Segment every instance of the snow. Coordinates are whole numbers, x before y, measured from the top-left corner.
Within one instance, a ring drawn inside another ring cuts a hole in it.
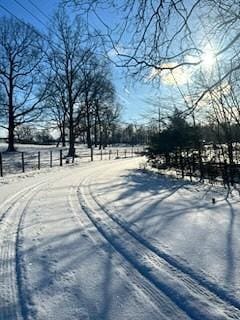
[[[62,154],[62,165],[75,163],[77,164],[91,161],[91,150],[84,145],[80,144],[76,144],[75,151],[75,157],[74,159],[67,157],[68,151],[68,147],[57,147],[53,145],[16,144],[16,152],[6,152],[7,148],[7,143],[0,143],[0,150],[2,157],[2,162],[3,176],[20,173],[23,171],[23,167],[22,163],[24,162],[24,171],[29,173],[35,170],[43,169],[47,169],[51,167],[58,167],[60,164],[60,151]],[[135,156],[135,152],[139,152],[143,150],[143,147],[132,147],[121,145],[115,146],[109,146],[103,150],[99,150],[98,146],[93,148],[93,160],[96,161],[130,157]]]
[[[11,176],[0,179],[0,243],[0,320],[21,319],[39,320],[94,319],[98,320],[123,319],[135,320],[156,319],[190,319],[205,320],[240,319],[240,244],[239,193],[233,190],[229,195],[226,189],[220,186],[205,185],[167,178],[140,170],[141,157],[103,161],[87,162]],[[212,198],[216,198],[216,203],[212,204]]]

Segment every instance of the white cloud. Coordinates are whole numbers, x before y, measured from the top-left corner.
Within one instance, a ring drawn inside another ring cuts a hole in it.
[[[189,67],[183,66],[178,66],[178,62],[170,62],[172,63],[167,63],[163,64],[158,68],[152,68],[148,77],[147,78],[148,81],[159,79],[160,79],[162,83],[169,86],[180,85],[186,84],[190,79],[191,77],[191,73],[189,69]]]

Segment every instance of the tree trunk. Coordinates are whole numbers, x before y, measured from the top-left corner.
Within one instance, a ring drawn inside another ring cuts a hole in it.
[[[9,119],[8,128],[8,147],[7,151],[12,152],[16,151],[14,145],[14,131],[15,127],[14,118],[13,99],[13,84],[12,79],[10,76],[9,83],[9,91],[8,100],[9,104],[8,109],[8,115]]]
[[[60,132],[60,136],[57,142],[56,147],[59,147],[60,143],[60,141],[61,143],[63,138],[61,137],[63,136],[62,129],[62,125],[60,124],[59,123],[58,128]]]
[[[88,148],[91,148],[92,144],[91,137],[91,129],[90,116],[89,107],[87,107],[87,144]]]
[[[103,130],[100,118],[100,115],[98,109],[97,109],[96,113],[98,125],[99,125],[99,150],[101,150],[103,145]]]
[[[11,121],[11,124],[9,121],[8,136],[8,147],[7,151],[12,152],[16,151],[14,145],[14,122]]]
[[[70,157],[74,157],[75,155],[75,139],[74,128],[73,111],[73,106],[74,105],[70,104],[69,121],[69,147],[68,156]]]
[[[99,145],[99,150],[101,150],[103,145],[103,132],[101,127],[100,126],[100,130]]]
[[[97,147],[98,141],[98,136],[97,123],[97,119],[95,115],[94,126],[94,141],[95,147]]]
[[[103,148],[105,149],[107,147],[108,143],[108,135],[107,130],[105,127],[103,130]]]
[[[62,123],[62,146],[65,147],[66,145],[65,129],[65,116]]]

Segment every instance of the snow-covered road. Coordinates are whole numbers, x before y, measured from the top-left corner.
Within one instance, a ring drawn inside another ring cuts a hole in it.
[[[0,320],[20,319],[53,320],[88,319],[104,320],[121,319],[135,320],[140,319],[186,319],[207,320],[240,319],[240,236],[239,203],[237,195],[225,198],[225,191],[220,188],[213,190],[207,186],[165,179],[138,171],[140,159],[124,159],[120,160],[85,163],[80,166],[64,168],[0,185]],[[215,206],[210,202],[213,195],[217,200]]]

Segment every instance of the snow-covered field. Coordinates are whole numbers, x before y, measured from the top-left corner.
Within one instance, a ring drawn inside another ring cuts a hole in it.
[[[106,320],[172,320],[185,319],[208,320],[240,319],[240,211],[239,194],[235,191],[229,194],[224,188],[165,178],[139,170],[139,164],[143,161],[140,157],[116,160],[93,162],[84,162],[74,166],[57,167],[48,172],[41,171],[0,179],[0,320],[20,319],[25,320],[79,320],[83,319]],[[212,204],[212,198],[216,198],[216,203]]]
[[[84,145],[76,144],[75,152],[76,156],[74,159],[70,158],[67,158],[68,151],[68,147],[57,147],[54,145],[42,145],[20,144],[16,144],[16,152],[5,152],[7,149],[7,143],[0,143],[0,151],[2,158],[2,168],[3,176],[24,172],[30,172],[34,170],[45,169],[51,167],[55,167],[60,165],[60,158],[62,158],[62,165],[74,162],[77,164],[84,162],[96,161],[113,159],[118,158],[125,158],[135,156],[140,152],[143,151],[143,146],[136,147],[124,146],[123,145],[117,146],[110,146],[101,151],[97,147],[93,149],[92,159],[91,156],[91,150]]]

